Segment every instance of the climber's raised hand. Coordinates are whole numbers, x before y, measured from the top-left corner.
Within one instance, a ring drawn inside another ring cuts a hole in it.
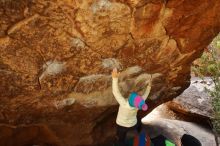
[[[152,79],[153,81],[152,74],[151,76],[148,84],[151,86],[152,84]]]
[[[146,81],[147,86],[150,86],[151,88],[152,84],[152,75],[151,75],[149,80]]]
[[[120,73],[117,71],[117,68],[114,68],[112,72],[112,78],[118,78]]]

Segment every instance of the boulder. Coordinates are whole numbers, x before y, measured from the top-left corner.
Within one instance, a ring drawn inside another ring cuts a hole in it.
[[[20,127],[24,128],[36,124],[44,125],[60,144],[67,146],[100,144],[114,137],[115,131],[115,120],[118,106],[111,92],[111,71],[115,66],[122,72],[120,78],[120,86],[122,94],[127,97],[131,89],[142,93],[151,74],[154,76],[151,94],[147,101],[149,106],[148,112],[142,114],[147,115],[155,106],[170,100],[180,94],[189,85],[190,75],[190,63],[201,55],[202,51],[220,31],[220,1],[212,0],[95,0],[37,0],[33,1],[25,0],[0,0],[0,101],[0,123],[16,127],[12,131]],[[45,135],[45,141],[33,141],[32,135],[26,134],[28,141],[21,139],[15,145],[27,145],[54,144]],[[12,146],[13,137],[9,136],[1,139],[8,146]],[[13,135],[19,134],[15,131]]]
[[[151,121],[147,120],[143,121],[145,125],[145,127],[151,138],[153,138],[159,135],[163,135],[177,144],[180,144],[181,142],[181,137],[185,134],[191,135],[197,139],[201,142],[202,146],[216,146],[215,137],[211,130],[205,128],[198,125],[194,123],[181,121],[177,120],[172,120],[166,119],[160,118],[162,119],[150,120]]]
[[[193,77],[191,80],[191,83],[189,87],[180,95],[179,96],[168,103],[168,107],[173,110],[189,116],[208,118],[213,118],[212,99],[213,99],[208,92],[208,90],[213,90],[214,88],[214,83],[211,78],[205,77],[207,78],[202,79],[197,77]]]

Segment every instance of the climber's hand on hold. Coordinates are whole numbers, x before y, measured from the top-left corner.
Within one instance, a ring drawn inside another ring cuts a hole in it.
[[[118,78],[120,73],[117,71],[117,68],[114,68],[112,72],[112,78]]]
[[[152,74],[150,78],[147,82],[147,86],[150,86],[151,88],[152,84]]]
[[[149,81],[149,84],[151,87],[152,83],[152,74]]]

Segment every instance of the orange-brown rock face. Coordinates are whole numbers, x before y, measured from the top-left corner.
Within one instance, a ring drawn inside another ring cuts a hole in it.
[[[54,145],[60,143],[66,146],[83,145],[89,145],[101,143],[114,136],[115,118],[117,111],[117,104],[111,92],[111,69],[116,67],[122,70],[120,81],[121,91],[126,97],[132,89],[142,92],[151,73],[154,77],[152,91],[147,103],[151,109],[163,102],[170,100],[178,95],[188,86],[190,77],[190,65],[193,60],[200,56],[203,50],[220,31],[220,0],[214,0],[88,0],[37,0],[33,1],[25,0],[0,0],[0,123],[17,126],[13,128],[1,126],[0,130],[7,134],[0,137],[0,145],[13,146],[13,135],[22,134],[16,129],[26,129],[27,141],[17,137],[16,146],[37,144],[48,145]],[[46,126],[46,130],[37,131],[33,124],[40,124]],[[27,134],[31,131],[36,134]]]

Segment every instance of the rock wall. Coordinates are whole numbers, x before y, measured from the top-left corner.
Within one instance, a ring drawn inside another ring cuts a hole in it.
[[[0,0],[0,101],[0,123],[17,126],[18,129],[21,125],[44,124],[64,146],[85,145],[93,145],[104,142],[114,136],[115,118],[117,111],[117,104],[111,92],[111,70],[115,67],[122,71],[120,78],[120,85],[122,94],[127,96],[132,89],[142,93],[150,74],[154,76],[152,91],[147,101],[151,110],[156,106],[177,96],[189,85],[190,73],[190,65],[193,60],[200,56],[203,50],[220,31],[220,0],[215,0],[98,0]],[[29,138],[26,144],[52,144],[45,139],[45,143],[41,139],[39,143]],[[10,145],[11,137],[4,138],[0,137],[2,143]],[[17,146],[24,144],[21,139]]]

